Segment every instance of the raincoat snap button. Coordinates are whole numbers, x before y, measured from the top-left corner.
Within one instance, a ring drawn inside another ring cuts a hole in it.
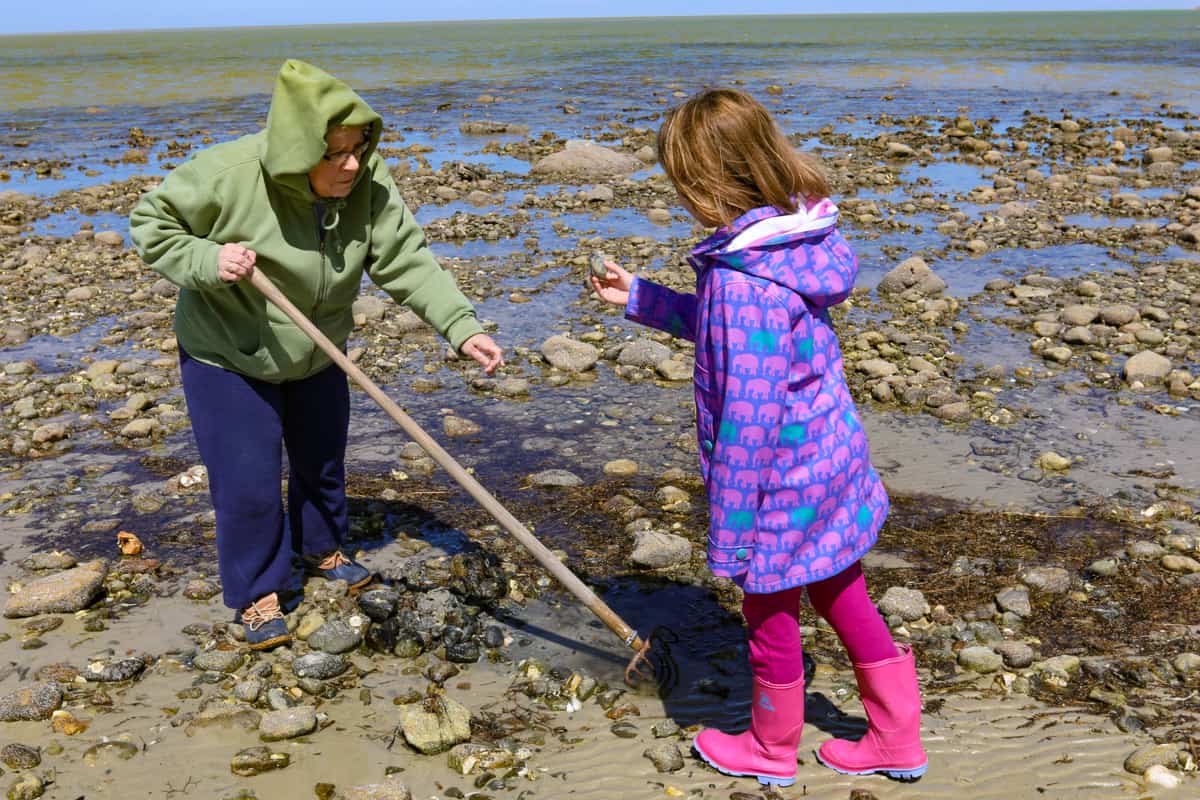
[[[708,452],[712,452],[714,445],[711,440],[704,440],[703,443],[704,450]]]
[[[748,557],[748,553],[747,549],[743,548],[739,548],[735,553],[735,557],[738,559],[745,559]]]

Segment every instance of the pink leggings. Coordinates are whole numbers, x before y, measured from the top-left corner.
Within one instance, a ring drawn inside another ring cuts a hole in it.
[[[743,612],[748,626],[751,670],[757,678],[773,684],[791,684],[803,677],[802,650],[798,619],[801,594],[806,588],[813,609],[831,624],[846,649],[853,663],[862,664],[885,660],[898,655],[889,630],[867,593],[861,565],[857,562],[830,578],[809,585],[772,593],[744,595]]]

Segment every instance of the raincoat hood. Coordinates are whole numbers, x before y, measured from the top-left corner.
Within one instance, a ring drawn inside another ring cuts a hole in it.
[[[283,66],[277,76],[265,131],[265,144],[261,159],[264,169],[272,180],[310,201],[317,199],[309,184],[308,174],[319,162],[326,151],[325,135],[332,126],[370,126],[370,143],[360,162],[358,181],[366,171],[365,167],[376,148],[380,137],[382,119],[362,98],[343,82],[318,68],[299,60],[289,59]]]
[[[849,247],[831,247],[826,240],[837,229],[838,207],[827,197],[800,203],[797,212],[789,214],[770,206],[753,209],[715,232],[692,251],[692,264],[699,270],[711,262],[777,283],[804,296],[811,305],[822,308],[835,305],[846,299],[853,289],[858,267],[856,258]],[[799,246],[805,247],[807,259],[797,259],[789,256],[790,251]]]

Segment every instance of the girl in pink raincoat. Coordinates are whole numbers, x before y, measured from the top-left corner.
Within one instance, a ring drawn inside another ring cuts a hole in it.
[[[822,744],[817,757],[827,766],[847,774],[881,773],[899,780],[916,780],[928,764],[920,739],[920,698],[912,650],[896,645],[866,591],[860,559],[875,542],[889,507],[886,492],[870,461],[867,440],[845,380],[841,353],[828,310],[851,294],[858,259],[837,228],[838,212],[819,167],[791,147],[766,109],[746,93],[726,89],[706,91],[667,113],[659,133],[659,159],[689,214],[716,231],[693,250],[689,260],[696,272],[696,294],[681,294],[633,275],[609,261],[605,278],[591,280],[602,299],[626,307],[626,317],[695,342],[694,384],[701,468],[711,509],[707,559],[713,574],[734,579],[742,586],[754,685],[750,729],[736,736],[709,729],[699,733],[693,745],[700,757],[725,774],[757,777],[762,784],[792,785],[804,717],[804,682],[798,613],[802,592],[836,631],[852,660],[869,725],[861,741],[832,740]]]

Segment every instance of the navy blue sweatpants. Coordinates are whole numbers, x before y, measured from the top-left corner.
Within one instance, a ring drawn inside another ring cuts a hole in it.
[[[208,477],[215,514],[219,568],[226,606],[242,610],[263,596],[286,589],[292,582],[292,554],[324,555],[339,548],[348,527],[344,464],[349,418],[349,394],[346,376],[334,365],[307,379],[280,383],[265,382],[195,360],[181,349],[180,354],[183,387],[194,434]],[[286,532],[281,489],[282,450],[285,445],[288,459],[288,536]]]

